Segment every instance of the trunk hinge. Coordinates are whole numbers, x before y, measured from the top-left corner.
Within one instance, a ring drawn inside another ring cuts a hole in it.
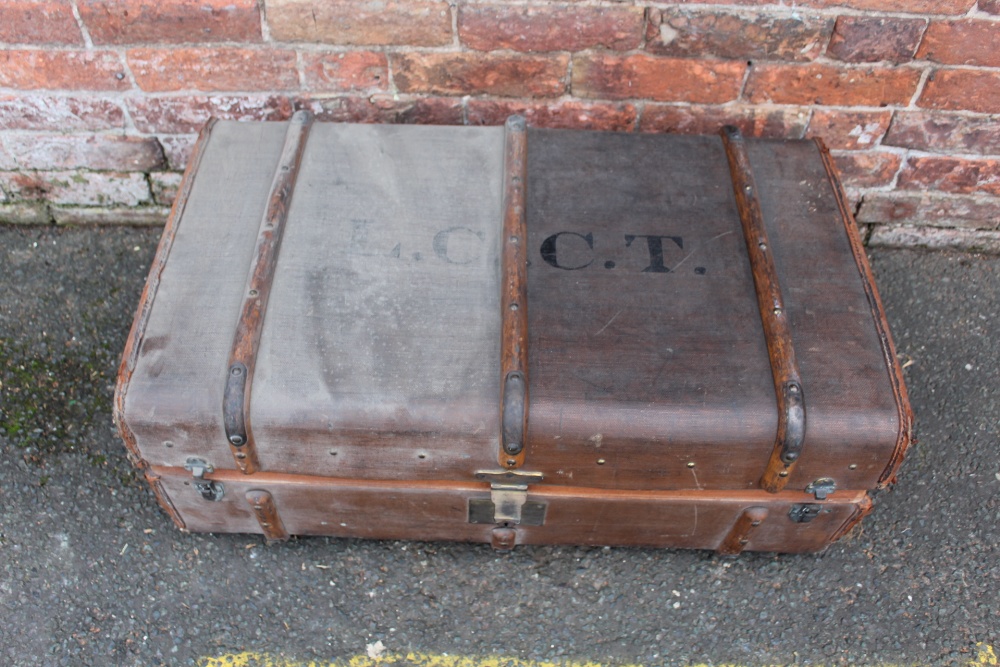
[[[477,479],[490,482],[490,499],[471,499],[469,503],[469,523],[488,523],[508,528],[518,525],[542,525],[544,521],[546,504],[528,500],[528,485],[539,482],[544,478],[541,473],[524,472],[516,470],[480,471],[474,473]]]

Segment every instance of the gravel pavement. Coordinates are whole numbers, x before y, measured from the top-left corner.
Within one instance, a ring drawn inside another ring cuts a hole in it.
[[[522,547],[502,556],[485,546],[307,538],[269,547],[252,535],[185,535],[174,528],[129,464],[111,424],[110,404],[117,363],[160,230],[119,228],[87,229],[0,228],[0,665],[211,665],[216,657],[259,651],[278,665],[341,664],[380,641],[390,657],[415,652],[437,656],[501,656],[529,661],[592,661],[604,664],[996,665],[988,647],[1000,648],[1000,391],[1000,258],[874,250],[872,260],[908,380],[919,436],[894,488],[878,497],[875,512],[854,532],[819,556],[746,555],[729,561],[704,552],[628,549]],[[242,665],[267,664],[243,654]]]

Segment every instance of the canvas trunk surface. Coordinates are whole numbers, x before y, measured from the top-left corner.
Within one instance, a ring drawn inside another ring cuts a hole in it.
[[[122,363],[115,414],[126,445],[178,525],[189,530],[262,533],[273,540],[296,534],[484,541],[504,550],[520,543],[636,544],[721,550],[816,551],[838,537],[870,510],[869,491],[888,484],[909,442],[910,416],[899,369],[871,275],[827,152],[814,142],[745,141],[738,134],[698,137],[526,129],[519,118],[491,128],[317,124],[301,112],[288,123],[210,123],[202,134],[154,262]]]

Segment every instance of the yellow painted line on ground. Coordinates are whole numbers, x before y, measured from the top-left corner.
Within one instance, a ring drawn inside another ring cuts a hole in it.
[[[385,653],[376,658],[361,655],[339,660],[317,662],[313,661],[305,662],[260,652],[247,651],[203,658],[199,662],[199,667],[387,667],[395,665],[402,667],[606,667],[599,663],[568,660],[562,661],[539,661],[500,656],[470,656],[417,653]],[[976,656],[967,663],[965,667],[1000,667],[1000,660],[993,646],[980,642],[976,648]],[[688,667],[709,667],[708,664],[693,664]],[[714,667],[741,667],[740,665],[728,664]],[[639,665],[620,665],[617,667],[642,667]],[[886,664],[878,667],[892,667]]]

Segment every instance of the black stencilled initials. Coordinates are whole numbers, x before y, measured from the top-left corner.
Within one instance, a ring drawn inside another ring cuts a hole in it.
[[[593,252],[594,244],[594,238],[592,232],[585,235],[574,232],[563,231],[552,235],[546,238],[541,244],[540,253],[543,260],[552,267],[567,270],[577,270],[585,268],[593,263],[593,258],[584,263],[573,266],[563,265],[559,262],[557,251],[557,242],[561,236],[566,236],[575,237],[583,240],[589,250]]]
[[[666,239],[673,242],[679,249],[683,249],[683,238],[678,236],[640,235],[632,235],[626,234],[624,237],[626,247],[631,247],[636,238],[642,238],[646,240],[650,263],[642,272],[657,273],[667,273],[671,271],[664,263],[663,241]]]

